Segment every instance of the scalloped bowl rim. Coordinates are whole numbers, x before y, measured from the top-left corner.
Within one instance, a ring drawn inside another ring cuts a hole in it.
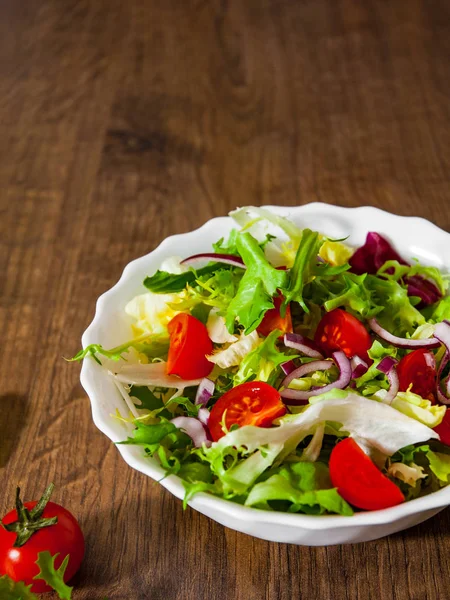
[[[335,515],[316,516],[267,511],[240,505],[227,500],[204,493],[199,493],[189,502],[190,506],[202,512],[211,510],[239,521],[247,521],[251,519],[252,523],[280,525],[314,531],[333,528],[370,526],[388,524],[412,515],[435,509],[441,509],[450,504],[450,486],[426,496],[391,508],[375,511],[356,513],[350,517]],[[307,221],[314,217],[336,218],[359,227],[358,221],[381,224],[381,230],[377,224],[376,230],[382,233],[391,225],[403,225],[414,231],[420,230],[422,235],[431,234],[428,239],[450,247],[450,234],[425,219],[418,217],[396,215],[380,209],[368,206],[349,208],[320,203],[311,203],[297,207],[278,206],[270,205],[264,207],[285,216]],[[182,243],[200,235],[212,227],[231,223],[230,217],[218,217],[211,219],[195,230],[167,237],[151,252],[127,264],[118,282],[98,298],[94,318],[82,336],[83,348],[92,343],[102,343],[96,336],[109,301],[113,300],[116,292],[130,284],[136,270],[153,258],[170,250],[171,254],[184,254]],[[118,445],[118,449],[128,465],[158,481],[177,498],[184,498],[184,489],[181,479],[174,475],[164,478],[164,471],[155,459],[150,459],[136,452],[136,448],[141,452],[140,447]],[[120,441],[112,425],[111,415],[105,416],[100,395],[93,384],[94,370],[99,367],[93,360],[84,360],[79,378],[91,402],[93,420],[98,429],[114,442]],[[450,271],[450,267],[442,257],[442,253],[432,250],[437,266]],[[370,228],[361,227],[364,236]],[[431,251],[425,250],[428,256]],[[399,247],[398,238],[395,242]],[[210,250],[209,246],[204,251]]]

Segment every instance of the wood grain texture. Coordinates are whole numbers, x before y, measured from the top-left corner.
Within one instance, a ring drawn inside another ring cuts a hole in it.
[[[272,0],[126,0],[3,0],[0,4],[0,360],[0,510],[10,508],[16,482],[21,484],[28,498],[37,497],[50,479],[58,486],[55,498],[77,513],[88,542],[85,563],[75,582],[74,600],[186,600],[195,599],[278,600],[307,599],[346,600],[442,600],[449,597],[449,514],[447,510],[427,523],[384,540],[354,546],[305,548],[263,542],[228,530],[189,509],[156,484],[125,465],[115,448],[92,424],[89,403],[79,383],[79,368],[60,359],[78,351],[81,334],[92,317],[96,298],[116,281],[127,262],[153,249],[167,235],[188,230],[241,204],[296,204],[319,201],[348,206],[373,205],[401,214],[424,216],[450,231],[450,3],[442,1]]]

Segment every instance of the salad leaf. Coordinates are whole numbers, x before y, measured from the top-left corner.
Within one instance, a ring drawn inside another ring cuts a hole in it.
[[[178,431],[176,426],[172,423],[166,420],[162,420],[160,423],[152,424],[146,424],[137,420],[135,422],[136,428],[133,432],[133,436],[124,441],[117,443],[123,445],[134,445],[151,446],[159,443],[168,435]]]
[[[210,338],[214,343],[219,344],[223,344],[235,342],[239,339],[234,335],[229,333],[227,329],[224,317],[220,315],[217,308],[212,308],[209,313],[208,318],[206,322],[207,331]]]
[[[210,468],[220,481],[222,491],[225,497],[229,498],[238,495],[247,494],[249,490],[256,480],[264,471],[270,467],[283,448],[283,443],[274,443],[267,446],[262,442],[259,446],[259,450],[255,452],[245,459],[241,459],[238,450],[231,446],[221,444],[218,442],[212,444],[211,448],[204,448],[198,451],[201,455],[202,460],[210,463]],[[239,430],[232,431],[224,437],[245,429],[260,429],[251,426],[247,426]],[[241,454],[248,454],[247,450],[240,448]]]
[[[217,351],[207,357],[211,361],[223,369],[224,369],[241,364],[244,358],[261,344],[261,339],[256,331],[252,331],[249,335],[241,334],[240,338],[225,348]]]
[[[341,288],[338,292],[333,293],[330,299],[324,300],[323,304],[326,311],[329,312],[339,307],[347,308],[367,319],[373,317],[383,310],[383,306],[378,305],[373,298],[374,294],[366,284],[367,274],[357,275],[351,273],[343,273],[338,281]]]
[[[0,598],[3,600],[38,600],[36,595],[31,592],[31,585],[27,586],[22,582],[16,582],[11,579],[8,575],[0,576]]]
[[[138,399],[140,402],[140,404],[135,404],[138,408],[145,409],[150,411],[154,411],[159,409],[164,408],[164,404],[161,398],[158,398],[154,393],[148,386],[132,386],[129,393],[130,397]]]
[[[163,355],[167,352],[169,344],[168,339],[164,336],[153,336],[148,333],[145,333],[137,338],[126,342],[118,346],[108,350],[103,348],[102,344],[92,344],[81,350],[72,359],[66,359],[68,362],[79,361],[90,355],[101,365],[97,353],[111,360],[118,361],[124,358],[123,355],[133,349],[140,353],[145,354],[149,359],[158,356]]]
[[[450,296],[445,296],[447,297],[442,298],[438,303],[433,306],[433,311],[431,315],[430,319],[436,323],[440,322],[444,320],[450,320]]]
[[[372,396],[381,389],[388,389],[389,385],[386,376],[377,368],[383,358],[388,357],[396,358],[398,352],[397,348],[385,346],[376,339],[368,351],[369,356],[373,361],[367,372],[355,380],[356,387],[358,391],[365,396]]]
[[[397,253],[388,241],[379,234],[374,232],[368,232],[366,239],[365,244],[355,251],[349,262],[350,262],[353,272],[360,275],[365,273],[374,274],[389,260],[397,261],[400,264],[407,265],[406,261]]]
[[[177,396],[175,395],[166,402],[166,408],[173,407],[180,407],[180,406],[184,407],[184,413],[191,417],[197,417],[200,406],[196,405],[188,398],[181,396]]]
[[[275,269],[267,260],[257,241],[248,233],[240,233],[237,239],[237,247],[247,268],[241,280],[236,294],[229,304],[226,316],[226,322],[228,330],[233,333],[236,319],[243,326],[246,334],[253,332],[261,322],[266,311],[274,306],[272,298],[276,293],[278,288],[284,288],[287,276],[285,272]]]
[[[200,462],[191,462],[183,464],[178,472],[178,476],[188,483],[198,483],[196,482],[212,483],[213,479],[213,476],[209,466]]]
[[[146,288],[150,291],[157,294],[170,294],[180,292],[185,289],[187,284],[192,284],[197,279],[206,275],[210,275],[219,270],[232,268],[231,266],[220,263],[213,263],[196,270],[192,269],[188,271],[180,273],[171,273],[164,271],[157,271],[154,275],[146,277],[143,283]]]
[[[41,571],[33,578],[38,580],[42,579],[53,589],[57,592],[60,599],[63,600],[71,600],[72,590],[73,588],[65,584],[63,577],[69,561],[69,555],[66,556],[58,569],[55,569],[55,560],[59,554],[53,556],[47,551],[38,553],[38,559],[36,562]]]
[[[448,287],[448,281],[443,276],[441,272],[437,267],[425,266],[421,265],[418,261],[413,266],[402,264],[395,260],[388,260],[377,270],[377,275],[392,280],[398,281],[406,277],[408,278],[419,276],[428,280],[432,280],[433,284],[437,287],[440,294],[444,294]]]
[[[295,358],[295,356],[285,354],[279,351],[277,347],[277,341],[282,332],[279,330],[274,330],[257,346],[242,359],[239,369],[235,376],[234,380],[236,385],[252,379],[273,383],[272,379],[275,371],[279,365],[291,359]]]
[[[341,498],[336,489],[329,486],[330,489],[320,489],[317,480],[317,472],[323,469],[329,470],[323,463],[315,463],[299,462],[285,466],[266,480],[254,485],[245,502],[246,506],[255,506],[268,510],[273,510],[274,501],[288,502],[287,512],[304,512],[308,514],[322,514],[326,512],[349,516],[353,515],[353,511],[346,501]]]
[[[412,462],[407,465],[403,463],[399,462],[394,462],[388,467],[387,474],[399,480],[414,488],[419,480],[427,477],[427,475],[424,471],[424,467],[417,465],[413,462]]]
[[[425,317],[412,305],[406,289],[395,281],[383,279],[369,274],[366,279],[366,284],[373,293],[374,303],[385,308],[377,314],[377,320],[388,330],[395,335],[404,336],[413,332],[416,327],[425,323]]]
[[[238,229],[232,229],[226,242],[223,237],[219,239],[216,243],[213,243],[213,248],[216,253],[230,254],[231,255],[239,256],[239,252],[237,248],[236,242],[238,234]]]
[[[429,461],[431,471],[435,474],[438,479],[446,485],[449,483],[450,473],[450,455],[438,452],[434,452],[430,449],[427,453],[427,457]]]
[[[392,462],[402,462],[406,464],[413,462],[419,462],[418,456],[421,454],[426,454],[430,449],[429,444],[422,444],[418,446],[412,445],[408,445],[398,450],[391,458]]]
[[[349,260],[353,253],[353,249],[352,249],[341,242],[337,241],[326,240],[322,245],[319,251],[319,255],[323,260],[332,265],[338,266],[342,266],[347,265]],[[347,266],[350,268],[350,265]]]
[[[237,269],[223,269],[216,271],[213,275],[200,277],[195,280],[195,285],[187,287],[188,303],[190,299],[198,303],[202,301],[205,305],[218,308],[223,315],[230,303],[235,296],[239,285],[244,273],[243,269],[235,268]]]
[[[296,254],[293,266],[290,272],[288,286],[282,290],[285,298],[284,307],[292,300],[297,301],[306,312],[310,312],[303,298],[303,289],[306,284],[310,282],[313,276],[313,270],[317,260],[317,255],[322,244],[319,234],[309,229],[303,229],[301,240]]]
[[[445,406],[441,405],[433,404],[428,400],[410,391],[405,392],[399,392],[390,405],[392,406],[404,414],[421,422],[431,428],[434,428],[442,422],[447,409]]]

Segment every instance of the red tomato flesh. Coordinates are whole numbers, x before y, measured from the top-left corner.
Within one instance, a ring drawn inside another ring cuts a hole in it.
[[[280,311],[281,305],[284,300],[283,296],[279,295],[273,299],[274,303],[274,308],[267,310],[264,315],[263,320],[257,328],[258,333],[264,336],[268,336],[273,331],[277,329],[281,330],[283,334],[293,331],[291,313],[289,304],[286,308],[286,312],[284,317],[282,317]]]
[[[21,581],[28,585],[32,585],[32,591],[36,593],[51,591],[50,587],[42,580],[33,580],[33,577],[39,573],[39,568],[35,563],[38,558],[39,552],[48,551],[51,555],[60,554],[55,560],[55,569],[59,568],[65,557],[70,554],[69,562],[64,577],[64,581],[69,581],[79,569],[83,558],[85,549],[83,533],[76,519],[68,510],[53,502],[48,502],[41,517],[45,518],[58,517],[58,522],[35,532],[27,542],[21,547],[14,547],[16,533],[6,531],[3,527],[0,527],[0,574],[5,574],[15,581]],[[12,510],[1,521],[6,525],[14,522],[18,519],[16,510]],[[26,508],[31,509],[35,506],[36,501],[23,503]]]
[[[349,359],[356,355],[365,360],[370,360],[367,353],[372,344],[371,337],[362,323],[355,317],[343,310],[338,308],[324,315],[319,324],[315,336],[315,341],[327,355],[331,355],[335,351],[340,350],[344,352]]]
[[[331,453],[329,465],[331,481],[343,498],[355,507],[366,510],[378,510],[394,506],[404,501],[404,496],[398,487],[387,477],[381,472],[352,438],[346,438],[335,446]]]
[[[213,349],[213,345],[210,339],[205,325],[193,316],[183,313],[179,313],[169,322],[168,327],[170,342],[167,364],[167,373],[177,375],[183,379],[190,380],[205,377],[212,371],[214,364],[207,360],[206,356],[212,353]]]
[[[439,425],[434,428],[434,429],[439,435],[442,443],[450,446],[450,410],[447,408],[446,412],[442,421]]]
[[[241,384],[228,391],[216,402],[211,411],[208,423],[209,430],[214,441],[218,440],[225,435],[222,426],[225,413],[225,426],[228,431],[235,423],[240,426],[251,425],[262,427],[270,427],[273,421],[286,413],[286,407],[283,403],[279,394],[274,388],[265,382],[254,381]]]
[[[397,371],[399,379],[399,387],[400,391],[407,391],[412,383],[412,392],[430,400],[434,403],[435,401],[434,391],[436,386],[436,372],[434,355],[429,351],[422,349],[417,349],[412,352],[401,359],[397,367]]]

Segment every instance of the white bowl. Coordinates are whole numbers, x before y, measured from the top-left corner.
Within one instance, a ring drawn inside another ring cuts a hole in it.
[[[450,486],[430,495],[384,510],[358,513],[351,517],[337,516],[313,516],[265,511],[246,507],[203,493],[197,495],[188,503],[195,509],[225,526],[266,540],[314,546],[361,542],[379,538],[415,525],[431,517],[450,504]],[[349,237],[348,243],[354,246],[362,245],[369,230],[386,235],[405,258],[417,258],[427,264],[436,266],[446,271],[450,271],[450,234],[421,218],[397,216],[371,207],[345,208],[316,203],[294,208],[271,206],[267,208],[290,218],[298,225],[318,230],[333,238]],[[197,230],[165,239],[154,251],[128,264],[117,284],[98,299],[95,318],[82,337],[83,348],[92,343],[100,343],[107,347],[113,347],[130,338],[130,321],[124,311],[125,304],[137,294],[145,291],[142,284],[144,278],[158,269],[163,259],[173,255],[185,256],[211,250],[211,244],[231,230],[234,224],[229,216],[210,220]],[[124,414],[129,413],[124,400],[106,373],[93,359],[83,361],[81,382],[91,401],[94,424],[114,442],[126,439],[128,427],[110,416],[117,408]],[[164,471],[155,459],[145,457],[141,446],[117,446],[125,461],[132,467],[156,480],[163,478]],[[161,480],[162,485],[178,498],[183,498],[184,490],[181,480],[175,475]]]

